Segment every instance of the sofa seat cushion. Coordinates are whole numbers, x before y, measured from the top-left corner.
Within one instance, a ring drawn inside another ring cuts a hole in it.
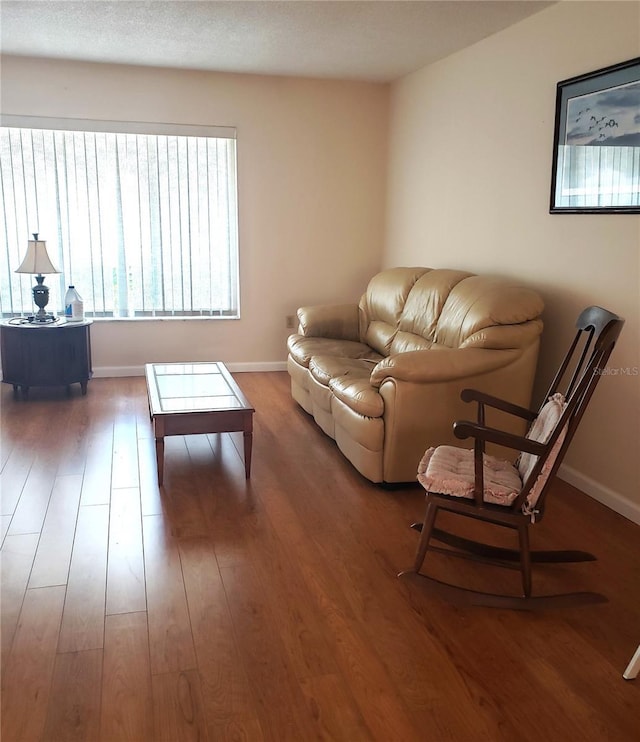
[[[374,367],[378,361],[377,359],[363,359],[331,356],[327,355],[313,356],[309,364],[309,371],[313,378],[319,383],[325,386],[329,386],[330,380],[337,377],[348,376],[352,378],[363,379],[368,380]]]
[[[382,417],[384,410],[384,402],[377,389],[371,386],[368,375],[365,377],[353,375],[346,375],[333,378],[329,383],[329,387],[336,398],[340,400],[355,412],[365,417],[374,418]]]
[[[306,337],[302,335],[294,334],[288,338],[288,349],[292,358],[303,367],[308,368],[311,358],[316,355],[327,356],[337,356],[347,358],[370,358],[377,361],[383,358],[377,352],[373,351],[371,347],[364,343],[346,340],[314,337]]]

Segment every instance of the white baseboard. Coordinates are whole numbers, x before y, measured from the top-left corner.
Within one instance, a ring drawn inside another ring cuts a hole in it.
[[[640,504],[634,502],[605,486],[570,467],[564,464],[559,467],[558,474],[559,477],[587,494],[611,509],[635,523],[640,525]]]
[[[288,370],[286,360],[281,362],[242,363],[224,363],[231,373],[251,372],[261,372],[284,371]]]
[[[138,376],[144,376],[144,366],[133,366],[129,367],[99,367],[93,369],[93,378],[127,377]]]
[[[280,362],[268,362],[242,363],[224,362],[229,371],[233,373],[250,372],[259,372],[286,371],[287,367],[286,361]],[[121,377],[144,376],[144,366],[121,366],[116,367],[98,367],[93,369],[93,377],[98,378]]]

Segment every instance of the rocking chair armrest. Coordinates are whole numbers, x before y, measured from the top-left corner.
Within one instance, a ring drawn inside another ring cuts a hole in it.
[[[546,450],[546,445],[535,440],[479,424],[475,422],[462,420],[454,423],[453,428],[455,436],[460,439],[466,439],[471,437],[477,440],[492,443],[523,452],[540,455]]]
[[[465,402],[477,401],[479,404],[488,406],[522,418],[530,421],[534,420],[537,414],[536,412],[507,401],[503,399],[485,393],[479,390],[470,388],[462,389],[461,395],[461,399]]]

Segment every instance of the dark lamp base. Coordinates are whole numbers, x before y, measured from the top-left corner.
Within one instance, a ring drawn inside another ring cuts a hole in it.
[[[48,314],[44,312],[39,312],[35,315],[28,315],[26,318],[29,323],[38,324],[43,324],[57,322],[59,318],[50,313]]]
[[[37,283],[34,285],[32,290],[34,303],[39,307],[39,310],[34,317],[34,322],[50,322],[52,315],[45,312],[45,308],[49,300],[49,288],[43,284],[44,276],[37,274],[36,279]]]

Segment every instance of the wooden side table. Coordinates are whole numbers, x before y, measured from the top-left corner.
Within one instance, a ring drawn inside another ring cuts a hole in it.
[[[3,382],[12,384],[16,395],[20,389],[24,398],[32,386],[67,386],[68,392],[72,383],[80,383],[82,394],[86,394],[88,381],[92,375],[90,335],[91,319],[72,323],[60,317],[56,322],[48,324],[40,324],[18,319],[0,321],[0,340]]]

